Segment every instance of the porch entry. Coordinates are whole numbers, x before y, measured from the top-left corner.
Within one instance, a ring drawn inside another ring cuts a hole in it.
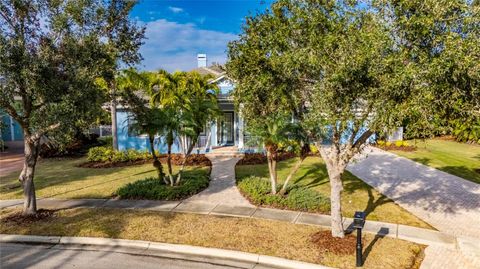
[[[217,144],[223,146],[227,145],[229,146],[234,145],[234,112],[224,112],[222,118],[221,116],[219,120],[217,120]]]

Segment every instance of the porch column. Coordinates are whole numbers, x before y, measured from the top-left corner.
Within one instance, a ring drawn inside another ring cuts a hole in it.
[[[211,134],[211,146],[214,147],[212,146],[217,146],[217,122],[215,121],[214,120],[211,124],[210,130]]]
[[[238,128],[239,132],[238,141],[238,148],[240,149],[244,147],[244,125],[243,118],[240,113],[239,115],[238,113]]]

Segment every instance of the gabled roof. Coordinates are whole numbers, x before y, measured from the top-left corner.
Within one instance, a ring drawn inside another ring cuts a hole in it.
[[[194,71],[197,72],[202,75],[211,75],[215,78],[213,79],[216,80],[220,77],[225,75],[225,72],[222,66],[218,65],[211,65],[213,66],[205,67],[199,67],[192,70],[190,71]]]

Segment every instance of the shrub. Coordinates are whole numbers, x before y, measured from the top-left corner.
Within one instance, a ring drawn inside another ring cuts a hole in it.
[[[180,200],[191,196],[205,189],[209,184],[209,178],[208,173],[204,170],[195,170],[193,171],[184,171],[182,178],[183,178],[179,186],[171,186],[167,185],[161,180],[157,178],[148,178],[130,183],[118,189],[116,193],[121,199],[138,199],[161,200]]]
[[[278,208],[313,212],[328,213],[330,210],[330,202],[329,198],[324,196],[320,193],[306,187],[294,186],[289,189],[286,196],[276,195],[270,194],[271,186],[269,181],[255,176],[251,176],[238,181],[237,185],[241,193],[249,199],[254,204],[260,206],[269,206]]]
[[[106,146],[108,147],[112,147],[113,145],[113,137],[111,136],[102,136],[104,137],[99,137],[98,140],[101,144]]]
[[[115,151],[110,147],[102,146],[100,147],[95,147],[91,148],[88,152],[87,159],[90,162],[111,162],[115,163],[120,162],[125,162],[141,160],[145,160],[151,158],[149,151],[139,151],[131,149],[124,151]]]

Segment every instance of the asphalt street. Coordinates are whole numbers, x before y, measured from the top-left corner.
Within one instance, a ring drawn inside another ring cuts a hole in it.
[[[150,269],[150,268],[173,269],[182,269],[186,268],[191,269],[231,269],[236,267],[223,266],[206,263],[188,261],[140,255],[136,255],[117,252],[112,250],[103,250],[91,248],[71,248],[62,246],[34,245],[3,243],[0,246],[0,269],[35,268],[47,269],[54,268],[96,269],[111,268],[120,269],[129,268]]]

